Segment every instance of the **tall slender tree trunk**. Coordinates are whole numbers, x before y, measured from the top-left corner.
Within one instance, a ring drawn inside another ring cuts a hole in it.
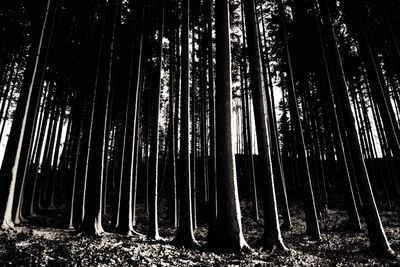
[[[364,207],[364,214],[367,224],[368,232],[370,239],[370,245],[373,250],[380,254],[387,256],[393,256],[394,253],[390,246],[383,228],[382,224],[375,201],[370,183],[368,174],[362,154],[359,140],[357,134],[354,117],[351,108],[348,92],[347,83],[338,46],[337,41],[332,22],[330,17],[329,10],[326,0],[318,0],[321,7],[325,12],[323,18],[327,33],[329,47],[334,59],[333,67],[338,78],[337,83],[337,94],[340,101],[340,106],[343,111],[344,122],[350,147],[347,147],[350,153],[354,167],[357,180],[360,185],[360,193]]]
[[[37,108],[33,108],[37,103],[37,98],[39,97],[40,87],[47,57],[47,53],[53,30],[56,14],[58,4],[58,0],[48,0],[44,20],[39,40],[33,41],[39,43],[32,46],[31,64],[25,75],[24,87],[21,89],[21,93],[15,113],[10,135],[4,157],[4,161],[1,169],[0,178],[0,195],[3,199],[0,199],[0,220],[2,229],[14,228],[14,224],[12,216],[12,210],[15,190],[15,186],[17,181],[17,171],[20,164],[25,164],[25,162],[20,162],[20,158],[23,154],[22,147],[25,138],[29,138],[32,127],[28,126],[34,122],[28,122],[29,110],[33,111]]]
[[[171,32],[170,37],[172,41],[170,48],[170,77],[169,100],[169,138],[168,142],[169,148],[169,155],[168,159],[169,163],[169,174],[170,179],[168,189],[169,189],[168,204],[168,213],[170,221],[172,226],[177,227],[177,220],[178,222],[177,213],[178,206],[177,195],[177,182],[176,177],[177,171],[176,164],[177,166],[176,157],[176,134],[177,136],[176,127],[176,118],[178,115],[175,111],[176,105],[175,98],[179,93],[177,84],[176,79],[176,59],[175,55],[178,45],[176,41],[176,34],[177,30],[176,25],[176,17],[172,18],[173,28]],[[175,8],[172,13],[175,17]]]
[[[70,176],[72,180],[71,188],[70,186],[69,193],[70,197],[67,201],[67,219],[66,224],[69,229],[73,229],[75,225],[74,224],[74,213],[76,193],[77,182],[78,164],[80,156],[81,144],[81,134],[83,130],[83,123],[85,115],[83,113],[80,119],[77,111],[74,117],[73,131],[72,132],[73,144],[71,150],[72,155],[70,164],[72,169]],[[84,113],[85,111],[81,105],[84,103],[79,103],[81,104],[76,105],[75,110]]]
[[[135,234],[133,227],[133,222],[132,207],[133,201],[132,196],[134,168],[133,161],[134,163],[135,147],[134,148],[136,136],[135,136],[138,119],[138,100],[140,92],[140,82],[143,42],[144,28],[143,26],[144,22],[145,4],[143,0],[139,0],[136,7],[138,13],[135,19],[135,37],[133,46],[133,50],[131,62],[131,66],[127,100],[125,120],[125,127],[123,137],[122,155],[121,178],[118,203],[117,231],[123,234],[130,235]]]
[[[337,136],[338,144],[336,147],[336,154],[338,158],[339,163],[343,166],[345,184],[347,196],[347,208],[349,219],[348,224],[350,228],[358,231],[361,230],[361,224],[351,177],[352,173],[349,167],[349,162],[345,150],[345,142],[340,130],[340,125],[338,116],[337,107],[335,104],[333,87],[334,85],[332,82],[331,73],[329,69],[328,58],[327,58],[325,45],[322,40],[320,29],[318,27],[318,32],[320,40],[321,49],[323,60],[324,69],[326,77],[327,86],[321,87],[326,89],[321,89],[319,93],[323,101],[327,103],[333,111],[332,113],[327,112],[328,115],[330,115],[330,119],[332,124],[333,134]]]
[[[197,179],[196,170],[197,166],[196,162],[197,152],[197,126],[196,113],[197,109],[196,104],[197,104],[196,97],[197,97],[196,93],[198,81],[196,76],[197,74],[197,70],[196,53],[197,55],[196,46],[196,24],[197,20],[193,18],[192,27],[192,35],[191,39],[192,45],[192,54],[191,52],[192,60],[192,67],[191,71],[192,75],[191,95],[191,131],[191,148],[190,152],[191,158],[191,184],[192,188],[191,192],[192,196],[192,208],[193,224],[193,228],[196,229],[197,227]],[[192,10],[197,8],[193,5]]]
[[[266,120],[272,120],[272,108],[266,104],[268,100],[270,106],[271,104],[269,94],[264,94],[268,89],[266,82],[263,80],[261,60],[261,52],[259,44],[259,40],[254,0],[249,0],[244,2],[244,9],[246,21],[246,27],[251,80],[251,87],[253,95],[253,101],[255,117],[258,147],[262,168],[261,172],[265,190],[264,197],[264,231],[262,239],[262,245],[269,249],[276,246],[280,249],[286,250],[281,234],[280,229],[277,207],[274,181],[273,176],[271,157],[272,142],[271,137],[272,130]],[[267,90],[262,90],[264,85]]]
[[[248,75],[247,52],[248,49],[246,40],[247,36],[245,30],[243,33],[243,47],[242,51],[243,61],[243,69],[241,77],[244,79],[243,86],[244,101],[242,101],[242,109],[244,109],[244,124],[246,129],[245,132],[245,139],[246,160],[248,163],[248,179],[250,182],[250,188],[252,207],[252,214],[255,220],[259,220],[259,213],[257,191],[255,169],[254,169],[253,146],[253,136],[252,125],[250,115],[251,115],[250,108],[250,100],[249,96],[250,94],[248,80]],[[245,19],[243,3],[245,1],[241,1],[242,17],[242,23],[243,30],[245,27]]]
[[[192,193],[190,163],[190,133],[189,129],[190,121],[190,92],[190,87],[189,82],[190,78],[189,49],[189,0],[182,0],[182,32],[181,36],[182,40],[182,52],[181,57],[182,61],[181,65],[182,69],[181,86],[182,90],[181,95],[181,117],[180,158],[181,167],[180,165],[179,181],[181,185],[180,203],[179,220],[175,243],[181,244],[188,247],[193,247],[197,246],[193,231],[193,224],[191,192]]]
[[[291,219],[287,195],[286,182],[281,153],[279,146],[278,131],[276,119],[274,94],[270,61],[268,48],[266,28],[264,20],[264,13],[261,5],[261,20],[263,37],[265,49],[264,54],[261,58],[262,62],[264,77],[264,88],[267,98],[267,104],[269,119],[269,123],[271,131],[271,143],[272,151],[271,151],[273,171],[274,174],[278,175],[278,187],[280,195],[280,199],[282,207],[282,215],[284,223],[283,222],[282,228],[286,230],[291,229]],[[260,37],[260,47],[262,47],[261,36]],[[261,35],[260,31],[257,32]]]
[[[212,0],[206,0],[205,4],[205,9],[207,21],[207,45],[208,75],[208,86],[209,110],[209,118],[210,124],[209,128],[210,140],[210,147],[209,170],[209,200],[210,206],[209,220],[208,239],[212,238],[214,233],[217,215],[217,196],[216,173],[216,154],[215,123],[216,125],[215,116],[215,101],[214,78],[214,64],[212,36],[213,32],[212,23]]]
[[[354,1],[349,4],[351,10],[351,14],[354,15],[356,28],[360,49],[360,53],[364,61],[371,90],[372,96],[378,107],[381,115],[382,121],[391,149],[398,161],[400,158],[400,129],[397,123],[395,113],[389,95],[389,90],[385,81],[379,61],[375,51],[371,45],[366,24],[367,23],[364,9],[365,9],[360,1]]]
[[[310,170],[308,161],[303,133],[303,129],[300,118],[299,109],[297,105],[297,99],[293,71],[292,62],[286,25],[286,17],[282,0],[277,0],[279,14],[281,18],[281,30],[283,35],[286,54],[286,60],[288,71],[288,90],[291,119],[295,128],[296,140],[299,144],[299,160],[303,165],[305,174],[303,182],[303,188],[305,195],[306,220],[307,226],[306,232],[314,239],[319,240],[321,237],[314,198],[314,194],[310,174]]]
[[[162,89],[162,62],[163,52],[162,54],[164,31],[164,21],[165,13],[164,0],[162,0],[162,6],[160,22],[160,27],[158,33],[157,62],[157,79],[156,83],[154,87],[154,106],[152,111],[153,115],[153,126],[151,138],[150,151],[150,169],[151,171],[149,179],[150,179],[150,198],[149,202],[150,206],[149,215],[149,226],[147,238],[151,239],[156,240],[160,238],[158,228],[158,178],[159,172],[158,168],[159,156],[159,133],[160,111],[160,96]]]
[[[241,251],[249,248],[244,238],[242,230],[241,217],[235,165],[235,160],[233,152],[232,119],[232,102],[231,59],[230,34],[229,1],[220,0],[216,2],[216,59],[216,119],[219,123],[216,126],[216,142],[217,166],[218,210],[215,239],[211,241],[211,245],[219,249],[229,251]]]
[[[102,2],[100,5],[101,18],[100,40],[100,44],[98,62],[94,85],[94,95],[91,118],[89,137],[89,145],[90,145],[88,165],[88,173],[86,183],[85,202],[84,200],[85,212],[80,231],[90,235],[100,236],[104,231],[102,225],[103,203],[103,193],[104,169],[106,160],[107,138],[107,123],[109,107],[110,88],[107,83],[110,57],[109,50],[111,39],[105,26],[107,13],[111,10],[117,13],[118,5],[118,0],[114,0],[109,2]]]

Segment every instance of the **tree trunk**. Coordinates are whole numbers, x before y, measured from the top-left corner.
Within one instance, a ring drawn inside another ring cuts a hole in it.
[[[241,215],[238,192],[232,136],[232,117],[231,60],[229,7],[229,1],[224,1],[220,0],[216,2],[216,61],[216,121],[220,122],[216,126],[216,142],[217,166],[218,210],[215,239],[211,241],[211,245],[220,250],[238,252],[249,248],[245,240],[242,232]]]
[[[363,202],[365,219],[366,219],[371,248],[378,253],[387,256],[393,256],[394,254],[393,250],[391,249],[386,237],[371,188],[369,177],[362,154],[359,140],[356,131],[354,117],[352,113],[348,92],[347,83],[338,46],[336,37],[330,17],[326,0],[319,0],[320,5],[325,11],[324,22],[326,29],[330,51],[334,56],[333,67],[338,78],[337,83],[337,93],[340,100],[340,106],[343,110],[344,122],[350,147],[346,148],[349,150],[353,163],[357,180],[360,185],[360,194]]]
[[[205,0],[206,7],[205,9],[207,21],[207,44],[208,52],[207,56],[208,64],[208,86],[209,110],[209,119],[210,123],[209,127],[210,143],[209,173],[209,200],[210,206],[208,235],[208,239],[211,239],[214,234],[215,227],[217,215],[217,196],[216,173],[216,153],[215,146],[216,148],[215,131],[215,101],[214,78],[214,64],[212,36],[213,32],[212,23],[212,0]]]
[[[182,5],[182,32],[181,36],[182,40],[182,51],[181,55],[182,61],[182,71],[181,84],[182,88],[181,97],[181,118],[180,157],[180,163],[181,163],[179,176],[181,185],[180,204],[179,219],[176,237],[174,242],[189,247],[193,247],[197,246],[193,231],[193,224],[192,207],[191,194],[192,190],[191,185],[190,156],[190,133],[189,129],[190,121],[190,104],[190,88],[189,81],[190,77],[189,50],[189,0],[183,0]]]
[[[140,82],[142,55],[144,28],[143,29],[144,20],[145,4],[142,0],[137,3],[136,9],[138,13],[135,19],[135,35],[131,64],[129,84],[125,117],[125,127],[123,136],[122,157],[122,164],[120,188],[118,203],[118,216],[116,228],[118,232],[128,235],[136,234],[133,230],[132,203],[133,203],[132,196],[134,168],[133,164],[135,153],[135,136],[138,119],[138,100],[140,92]]]
[[[264,184],[265,193],[263,202],[264,206],[264,231],[261,244],[271,250],[275,245],[279,249],[286,250],[281,234],[277,209],[276,197],[271,158],[271,152],[272,144],[271,135],[273,130],[265,120],[272,120],[272,108],[266,104],[267,100],[271,106],[269,94],[264,94],[268,89],[266,82],[263,79],[261,61],[261,51],[260,49],[254,0],[249,0],[244,2],[244,9],[246,21],[246,27],[248,46],[251,81],[251,87],[253,95],[253,100],[255,119],[257,131],[257,140],[262,169],[261,173]],[[267,90],[262,90],[264,85]]]
[[[100,4],[101,19],[100,40],[99,38],[100,45],[98,57],[98,63],[94,85],[94,95],[91,118],[89,137],[90,151],[89,149],[88,173],[86,182],[85,203],[85,213],[80,230],[86,234],[98,236],[103,234],[104,231],[102,225],[104,167],[106,159],[105,154],[106,147],[107,123],[109,107],[110,88],[107,83],[110,57],[109,50],[111,39],[108,35],[105,26],[107,10],[117,10],[117,0],[106,3],[104,2]]]
[[[318,240],[321,238],[314,198],[314,194],[311,180],[308,159],[306,153],[306,148],[303,133],[303,129],[300,118],[299,109],[297,105],[297,100],[294,77],[288,38],[285,13],[284,10],[284,6],[281,0],[277,0],[279,14],[281,18],[281,28],[285,44],[286,60],[288,71],[288,90],[291,119],[295,128],[296,140],[299,144],[299,161],[303,164],[305,175],[303,183],[303,189],[305,194],[304,198],[306,211],[306,219],[307,227],[306,232],[314,239]]]
[[[1,169],[0,178],[1,187],[0,216],[1,228],[6,229],[13,228],[14,224],[12,216],[12,211],[17,175],[17,171],[19,164],[25,164],[25,162],[20,162],[20,158],[22,153],[22,146],[25,138],[31,137],[28,131],[33,129],[28,125],[34,122],[28,122],[29,110],[36,110],[32,107],[37,103],[37,99],[41,88],[40,86],[44,70],[46,64],[47,54],[55,20],[58,3],[58,0],[48,0],[47,7],[39,40],[37,45],[33,45],[31,57],[32,62],[29,69],[25,72],[25,79],[14,117],[10,135],[4,157],[4,161]]]
[[[150,179],[150,198],[149,202],[150,206],[149,215],[149,226],[147,238],[154,240],[158,240],[160,238],[158,230],[158,180],[159,170],[158,166],[159,156],[159,133],[160,111],[160,96],[162,89],[162,60],[163,54],[162,54],[164,31],[164,18],[165,14],[164,7],[164,0],[162,0],[162,5],[160,27],[158,33],[157,62],[157,79],[156,83],[154,87],[154,106],[152,110],[153,120],[153,126],[151,138],[150,151],[150,171],[151,171],[149,179]]]
[[[291,220],[289,207],[288,202],[286,186],[286,182],[281,153],[279,146],[278,131],[276,119],[274,95],[272,80],[272,77],[268,47],[267,42],[267,36],[265,24],[264,19],[264,13],[261,6],[261,18],[264,44],[265,48],[264,54],[261,58],[263,67],[265,85],[264,86],[265,91],[267,98],[271,101],[266,101],[268,110],[269,119],[269,123],[271,131],[271,141],[272,151],[271,151],[273,171],[274,174],[278,175],[278,187],[280,190],[280,199],[282,207],[282,212],[283,222],[282,229],[289,230],[291,229]],[[260,48],[261,46],[261,35],[260,38]]]

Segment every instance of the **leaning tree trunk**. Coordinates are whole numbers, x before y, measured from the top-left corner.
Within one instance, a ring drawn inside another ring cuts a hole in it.
[[[323,75],[325,74],[325,86],[320,85],[322,89],[319,91],[319,95],[324,102],[328,105],[330,109],[326,111],[326,115],[330,121],[333,134],[336,135],[337,142],[336,151],[338,161],[343,167],[345,185],[347,196],[347,210],[349,218],[348,225],[351,229],[358,231],[361,229],[361,224],[354,191],[351,180],[352,173],[349,168],[349,161],[346,157],[345,149],[344,145],[345,141],[341,133],[338,113],[334,98],[334,91],[333,89],[334,85],[332,81],[331,72],[329,67],[329,63],[325,45],[322,38],[321,28],[317,21],[316,21],[319,40],[320,42],[323,68],[325,73],[320,75],[320,80],[323,80]]]
[[[15,190],[15,186],[17,181],[17,170],[20,164],[25,164],[25,162],[20,162],[24,138],[29,138],[31,134],[28,130],[33,128],[26,125],[33,122],[28,122],[29,110],[32,110],[32,107],[38,103],[36,98],[40,95],[41,83],[46,63],[47,54],[55,20],[58,0],[48,0],[47,7],[39,40],[34,41],[38,43],[32,46],[31,62],[28,69],[25,73],[25,79],[16,110],[10,134],[5,153],[0,175],[0,216],[1,228],[6,229],[14,227],[12,216],[12,210]]]
[[[349,147],[347,148],[351,156],[355,171],[357,181],[360,185],[360,193],[364,207],[364,213],[367,225],[371,248],[378,253],[387,256],[392,256],[394,253],[389,244],[379,215],[370,183],[368,174],[365,163],[363,158],[359,140],[357,134],[354,117],[351,108],[348,92],[347,83],[338,46],[337,41],[326,0],[319,0],[320,6],[325,12],[323,18],[327,33],[329,47],[334,59],[333,67],[338,78],[337,81],[337,94],[340,101],[340,106],[343,110],[343,117],[347,135]]]
[[[271,131],[272,161],[273,173],[278,175],[277,179],[279,182],[277,186],[280,192],[280,199],[282,207],[282,216],[283,222],[282,229],[290,230],[292,225],[287,195],[286,182],[281,153],[279,146],[278,129],[276,119],[274,95],[272,77],[269,52],[268,50],[269,48],[267,40],[266,26],[265,25],[263,8],[261,6],[261,18],[262,32],[264,44],[264,54],[261,58],[264,72],[264,79],[265,83],[264,87],[267,98],[271,100],[267,102],[267,106],[269,113],[269,123]],[[259,38],[260,46],[261,48],[261,36]],[[258,31],[260,35],[260,31]]]
[[[378,107],[389,144],[395,158],[398,160],[400,159],[400,129],[396,120],[396,116],[390,99],[389,92],[376,52],[371,44],[366,25],[366,12],[362,6],[361,1],[349,1],[350,14],[355,18],[355,28],[360,50],[360,54],[363,59],[368,78],[368,81],[370,85],[372,96]]]
[[[271,154],[270,149],[272,140],[270,134],[272,130],[266,120],[267,115],[270,121],[273,114],[265,114],[272,111],[267,109],[266,101],[271,101],[264,92],[263,87],[264,85],[268,91],[267,83],[263,80],[261,60],[261,52],[259,44],[259,40],[254,0],[249,0],[244,2],[244,9],[246,21],[246,27],[250,68],[251,82],[251,86],[253,97],[254,112],[257,131],[257,139],[262,169],[263,182],[265,183],[264,204],[264,231],[262,239],[262,245],[268,248],[276,246],[280,249],[286,250],[281,234],[280,230],[275,191],[271,159]]]
[[[290,51],[284,7],[282,0],[277,0],[278,8],[281,19],[281,30],[283,35],[285,47],[287,68],[288,68],[288,90],[291,119],[295,128],[296,140],[299,144],[299,161],[304,165],[305,173],[303,184],[303,189],[305,194],[304,198],[306,211],[306,221],[307,225],[306,232],[314,239],[319,240],[321,237],[314,198],[313,189],[310,174],[310,170],[307,156],[302,124],[301,123],[299,109],[297,105],[297,100],[291,55]]]

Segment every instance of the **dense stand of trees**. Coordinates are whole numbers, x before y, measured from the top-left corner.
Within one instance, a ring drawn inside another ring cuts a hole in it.
[[[332,188],[339,188],[345,195],[349,229],[361,231],[361,218],[365,219],[372,249],[383,256],[393,256],[378,210],[383,205],[390,207],[400,194],[398,161],[400,157],[400,33],[395,26],[400,23],[400,4],[394,0],[342,1],[325,0],[267,1],[250,0],[152,1],[104,0],[69,1],[59,0],[5,0],[0,2],[0,140],[5,146],[0,174],[0,221],[2,230],[10,230],[29,221],[44,210],[58,210],[64,213],[64,226],[89,235],[102,235],[105,215],[109,216],[114,230],[125,235],[140,235],[135,230],[138,203],[142,204],[149,219],[147,237],[153,240],[159,239],[159,204],[165,205],[169,225],[177,230],[174,243],[192,248],[199,246],[193,230],[201,224],[208,224],[208,243],[214,250],[237,251],[250,249],[243,236],[239,197],[251,200],[254,221],[263,212],[264,231],[257,244],[267,249],[287,250],[280,231],[290,231],[292,224],[288,200],[303,197],[307,236],[315,240],[321,240],[320,220],[331,206]],[[257,205],[260,196],[262,200],[262,209]]]

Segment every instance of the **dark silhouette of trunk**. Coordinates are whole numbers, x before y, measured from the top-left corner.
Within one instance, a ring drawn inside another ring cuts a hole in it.
[[[109,100],[108,104],[109,108],[108,116],[106,124],[106,148],[104,152],[105,154],[104,180],[103,191],[104,189],[103,198],[103,214],[107,214],[107,192],[109,179],[111,175],[111,152],[114,148],[113,146],[115,138],[115,132],[116,132],[113,128],[112,118],[113,114],[113,108],[115,92],[115,78],[114,80],[116,69],[115,67],[116,63],[116,47],[118,47],[118,44],[116,36],[119,29],[120,4],[119,0],[117,0],[116,4],[116,8],[112,20],[111,30],[110,53],[110,59],[108,65],[108,82],[107,80],[108,94],[112,96],[108,96]],[[110,155],[110,160],[108,160],[108,155]],[[110,136],[110,130],[112,134],[110,138]]]
[[[39,177],[39,171],[40,157],[42,153],[44,146],[43,144],[45,140],[46,128],[48,122],[50,118],[50,113],[51,109],[49,100],[53,94],[54,84],[53,82],[49,82],[47,86],[47,92],[45,106],[42,111],[42,115],[40,128],[38,130],[38,135],[36,141],[32,162],[35,164],[32,171],[33,179],[32,177],[33,183],[31,193],[30,195],[31,197],[30,205],[28,215],[33,216],[35,211],[34,210],[39,203],[40,196],[39,191],[42,181],[41,177]]]
[[[58,171],[59,166],[58,165],[60,151],[61,143],[62,132],[63,128],[65,111],[66,107],[66,100],[62,99],[61,100],[63,103],[58,116],[58,124],[56,132],[57,136],[56,138],[55,145],[54,153],[52,157],[53,160],[52,165],[52,171],[50,175],[52,176],[52,180],[49,209],[50,208],[54,209],[56,208],[55,197],[57,187],[56,186],[58,183],[61,175]],[[57,196],[61,196],[58,193]]]
[[[246,60],[240,67],[241,75],[240,73],[241,81],[241,97],[242,107],[243,127],[245,163],[246,175],[248,180],[250,184],[250,190],[252,205],[252,216],[257,222],[259,219],[258,204],[257,195],[255,174],[253,153],[252,144],[252,132],[250,118],[250,112],[249,107],[250,103],[248,93],[249,95],[249,91],[247,77],[247,73],[244,73],[244,69],[248,69],[247,68]]]
[[[164,18],[165,14],[164,7],[164,0],[162,0],[162,6],[160,22],[160,27],[158,33],[157,62],[157,79],[154,88],[154,106],[152,110],[153,124],[150,147],[150,178],[149,188],[150,192],[149,207],[149,226],[147,238],[154,240],[158,240],[160,238],[158,230],[158,182],[159,170],[158,166],[159,158],[159,133],[160,111],[160,98],[162,82],[162,54],[164,31]]]
[[[79,55],[83,60],[82,64],[79,69],[79,86],[83,88],[89,88],[86,90],[78,90],[79,95],[84,101],[84,116],[81,141],[81,145],[77,165],[77,175],[74,200],[74,222],[76,226],[80,227],[85,215],[85,203],[87,183],[90,146],[90,137],[93,113],[95,94],[94,85],[98,75],[99,55],[102,42],[99,41],[101,35],[102,21],[95,13],[97,12],[96,5],[85,4],[83,2],[80,7],[82,15],[78,16],[77,19],[82,27],[82,33],[83,41],[80,47]],[[99,16],[103,16],[100,10]]]
[[[348,225],[351,229],[353,229],[357,231],[361,230],[361,223],[353,188],[350,175],[352,175],[352,173],[348,166],[349,162],[345,150],[344,138],[342,135],[340,129],[340,125],[338,116],[337,107],[335,104],[333,84],[332,81],[331,72],[329,66],[328,58],[326,54],[326,49],[322,39],[321,30],[317,22],[318,37],[319,36],[321,48],[324,69],[326,77],[326,86],[321,86],[322,89],[319,92],[321,99],[326,102],[333,112],[327,112],[327,114],[330,118],[332,126],[333,134],[337,136],[338,143],[336,147],[336,154],[338,158],[339,163],[343,166],[345,184],[347,196],[347,209],[349,218]],[[322,12],[327,12],[322,7]],[[326,17],[326,13],[322,13]]]
[[[28,172],[29,165],[31,164],[30,156],[33,145],[34,135],[36,131],[35,128],[38,119],[41,119],[38,115],[41,96],[44,92],[40,92],[36,103],[31,108],[35,110],[29,110],[30,116],[28,117],[29,123],[28,122],[25,128],[30,134],[24,138],[24,140],[21,151],[20,162],[17,172],[17,176],[16,193],[14,199],[14,205],[13,209],[14,223],[17,225],[21,223],[21,221],[25,222],[27,221],[22,215],[22,204],[25,191]]]
[[[181,189],[180,200],[180,205],[178,227],[176,237],[174,242],[189,247],[193,247],[197,246],[193,231],[193,216],[191,194],[192,190],[191,181],[190,158],[190,133],[189,129],[190,121],[190,104],[190,90],[189,81],[190,77],[189,54],[189,0],[183,0],[182,5],[182,35],[181,33],[182,43],[181,63],[182,69],[181,86],[182,90],[181,95],[181,115],[180,160],[180,164],[179,180]]]
[[[10,75],[9,81],[8,79],[7,87],[4,91],[2,98],[2,102],[0,112],[0,123],[2,122],[1,126],[0,135],[0,142],[2,139],[3,135],[6,123],[7,123],[8,119],[8,115],[11,104],[14,98],[14,92],[16,88],[16,84],[18,80],[18,76],[21,70],[22,64],[18,64],[17,68],[13,76]]]
[[[196,94],[198,81],[197,80],[197,69],[196,54],[198,53],[195,45],[197,40],[196,35],[197,30],[196,29],[197,19],[193,19],[192,26],[192,63],[191,76],[192,80],[191,97],[191,133],[191,161],[190,159],[191,180],[192,192],[191,190],[192,198],[192,208],[193,224],[193,228],[196,229],[197,227],[197,179],[196,170],[197,166],[196,162],[197,152],[197,132],[196,107],[197,103],[196,99],[197,95]],[[192,5],[192,10],[195,10],[197,6]]]
[[[100,44],[98,56],[97,69],[94,84],[94,96],[91,117],[89,137],[88,172],[86,183],[86,188],[84,202],[85,208],[85,212],[82,224],[79,230],[87,234],[98,236],[104,232],[102,225],[103,201],[103,192],[104,170],[106,160],[105,153],[107,145],[106,141],[107,129],[107,123],[109,108],[110,87],[107,82],[108,78],[110,54],[111,38],[108,30],[105,26],[107,19],[108,12],[117,12],[118,7],[117,0],[114,0],[107,3],[104,2],[100,3],[100,36],[99,40]]]
[[[368,35],[368,29],[366,25],[367,21],[365,17],[365,13],[363,5],[358,0],[348,4],[350,11],[351,18],[355,20],[355,29],[358,40],[360,50],[360,54],[364,62],[371,90],[372,96],[378,107],[380,112],[383,125],[392,151],[397,159],[400,159],[400,129],[396,120],[396,116],[393,108],[389,94],[389,90],[386,83],[379,60],[374,49],[371,45],[370,39]]]
[[[74,215],[76,192],[77,182],[78,164],[80,156],[81,144],[84,118],[85,116],[83,107],[83,103],[80,103],[75,106],[74,122],[73,126],[72,135],[73,144],[71,150],[72,155],[70,165],[71,163],[71,171],[70,178],[72,182],[71,186],[68,191],[70,196],[67,200],[67,219],[66,223],[68,228],[71,229],[75,228],[74,222],[75,220]],[[79,112],[80,111],[84,114],[80,114]]]
[[[236,176],[235,161],[233,153],[232,132],[232,106],[231,73],[231,52],[229,31],[230,27],[229,10],[229,1],[217,1],[215,10],[216,14],[216,106],[216,119],[219,123],[216,126],[216,142],[217,164],[218,206],[218,211],[215,234],[215,239],[211,240],[210,244],[220,250],[233,251],[241,251],[249,248],[242,233],[241,216]]]
[[[201,170],[203,186],[203,201],[208,204],[209,195],[208,190],[209,186],[208,179],[208,146],[207,142],[208,138],[207,129],[207,113],[206,82],[207,78],[206,53],[206,49],[204,33],[204,28],[202,28],[201,35],[199,56],[200,60],[200,97],[201,101],[200,120],[200,130],[201,152]],[[202,19],[200,22],[201,23],[205,22]]]
[[[254,0],[244,1],[244,9],[246,21],[246,27],[248,46],[249,61],[251,81],[250,87],[252,91],[253,97],[254,113],[255,117],[258,147],[262,169],[261,173],[265,190],[263,203],[264,205],[264,231],[261,244],[269,249],[277,245],[278,249],[286,250],[281,234],[277,209],[276,197],[271,158],[271,150],[274,145],[270,143],[275,141],[270,137],[274,130],[266,121],[266,115],[270,121],[272,118],[272,111],[270,95],[264,93],[268,91],[267,81],[263,80],[261,60],[261,50],[259,44],[259,39],[255,9],[255,4]],[[264,85],[267,90],[262,90]]]
[[[281,227],[282,229],[289,230],[291,229],[291,220],[287,197],[286,182],[282,160],[280,148],[279,149],[278,131],[276,119],[274,95],[272,80],[272,75],[271,71],[267,39],[266,33],[266,29],[264,19],[264,13],[261,6],[261,14],[262,32],[264,44],[264,54],[261,58],[262,62],[264,78],[264,88],[267,98],[267,106],[269,119],[269,123],[271,131],[271,145],[272,149],[271,153],[272,159],[273,173],[278,176],[278,186],[280,195],[280,199],[282,207],[282,215],[284,223]],[[261,36],[260,37],[260,48],[262,45]],[[258,31],[259,35],[261,35],[259,30]]]
[[[118,206],[117,231],[123,234],[130,235],[135,234],[133,227],[133,220],[132,209],[133,201],[132,196],[134,169],[133,162],[134,164],[135,147],[134,147],[136,138],[135,134],[138,120],[138,100],[140,92],[140,82],[142,55],[142,51],[144,30],[143,26],[144,22],[145,5],[144,1],[139,1],[136,6],[137,14],[135,21],[135,35],[130,69],[127,102],[124,123],[125,121],[125,127],[123,135],[121,177],[119,193]]]
[[[210,146],[209,169],[209,211],[210,209],[209,218],[208,239],[212,238],[214,234],[215,227],[217,215],[217,196],[216,173],[216,155],[215,124],[216,124],[215,117],[215,101],[214,78],[213,46],[212,37],[213,30],[212,25],[212,0],[205,0],[205,9],[207,24],[207,45],[208,75],[208,87],[209,109],[209,122]]]
[[[138,178],[140,167],[142,160],[142,149],[140,145],[139,131],[139,127],[137,127],[136,130],[136,136],[138,136],[138,138],[136,138],[135,144],[135,148],[137,148],[135,151],[134,173],[133,179],[132,204],[132,223],[135,227],[137,218],[136,214],[137,194],[138,182]],[[142,103],[141,106],[142,108]]]
[[[304,167],[303,188],[305,194],[304,198],[306,211],[306,219],[307,227],[306,232],[314,239],[319,240],[321,237],[314,198],[314,194],[310,174],[310,170],[308,161],[303,133],[303,129],[300,118],[299,110],[297,104],[297,99],[292,64],[287,31],[286,26],[286,17],[282,0],[277,0],[279,14],[281,18],[281,30],[283,35],[286,53],[286,60],[288,72],[288,91],[291,120],[295,128],[296,140],[299,145],[298,154],[299,152],[299,162],[301,162]]]
[[[394,253],[389,244],[384,230],[382,224],[371,188],[369,177],[362,154],[359,140],[357,134],[354,117],[352,113],[348,92],[347,84],[341,58],[337,43],[336,37],[330,17],[326,0],[318,0],[321,7],[325,12],[324,22],[328,40],[329,52],[332,53],[333,57],[332,67],[334,68],[337,79],[336,89],[340,105],[338,105],[343,111],[343,117],[349,145],[347,148],[351,156],[357,181],[360,186],[360,194],[363,202],[364,214],[366,220],[370,241],[370,245],[373,250],[378,253],[387,256],[393,256]]]
[[[176,72],[178,71],[176,67],[176,62],[177,58],[175,57],[178,44],[177,43],[176,34],[177,36],[176,19],[174,16],[172,19],[172,29],[170,35],[171,40],[170,53],[170,72],[169,103],[168,107],[169,111],[168,139],[167,142],[169,152],[168,155],[168,172],[167,176],[169,177],[168,186],[168,215],[171,225],[176,228],[178,219],[177,216],[178,203],[177,198],[177,182],[176,177],[177,171],[176,164],[177,166],[176,139],[177,132],[176,129],[176,118],[178,115],[175,111],[176,105],[175,98],[175,94],[178,98],[179,91],[178,90],[178,82],[176,82]],[[175,16],[175,11],[177,10],[173,9],[172,15]]]
[[[258,207],[257,189],[256,184],[256,178],[254,166],[253,150],[252,125],[250,121],[250,109],[248,76],[247,53],[248,49],[246,45],[246,33],[244,30],[243,35],[243,44],[242,54],[244,58],[243,63],[241,67],[243,68],[241,76],[244,80],[242,88],[244,91],[244,101],[242,101],[243,105],[242,109],[244,109],[244,124],[245,132],[244,137],[246,159],[248,168],[248,179],[250,182],[250,189],[252,204],[252,214],[255,220],[259,220]],[[243,30],[245,27],[245,17],[244,12],[243,1],[241,2],[242,16],[242,24]]]
[[[18,175],[17,171],[20,164],[25,164],[25,161],[20,161],[22,156],[26,160],[28,154],[27,147],[22,145],[27,139],[30,140],[31,135],[33,120],[28,120],[30,117],[35,116],[36,107],[40,93],[42,79],[46,63],[47,55],[52,34],[58,4],[58,0],[48,0],[42,28],[38,32],[39,38],[33,42],[35,43],[31,48],[31,54],[28,65],[23,86],[15,113],[10,135],[5,153],[0,175],[1,192],[0,209],[0,216],[1,228],[6,229],[15,227],[12,216],[12,210],[16,184]],[[35,33],[33,38],[37,37]]]

